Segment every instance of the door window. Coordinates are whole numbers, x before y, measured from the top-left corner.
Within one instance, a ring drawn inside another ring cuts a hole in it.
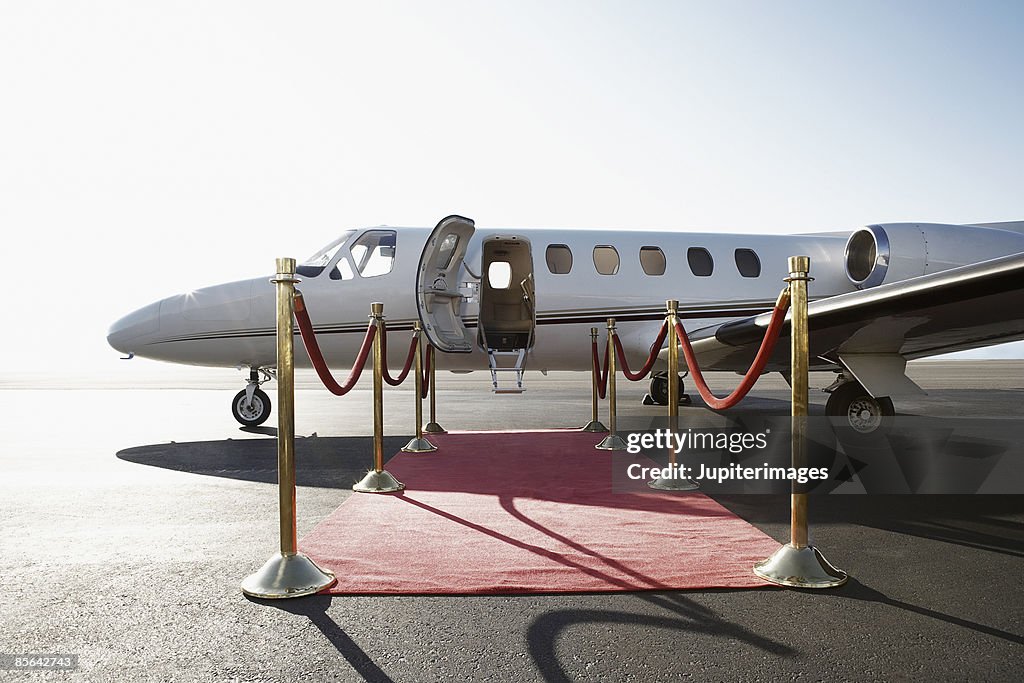
[[[488,283],[491,288],[501,290],[510,288],[512,276],[512,269],[509,262],[501,261],[492,261],[488,267]]]
[[[451,264],[459,238],[458,234],[449,233],[442,241],[438,248],[438,268],[445,271]]]

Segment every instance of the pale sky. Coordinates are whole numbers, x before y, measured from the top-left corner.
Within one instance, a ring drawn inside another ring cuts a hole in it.
[[[304,258],[349,226],[430,225],[451,212],[471,216],[482,226],[661,228],[750,232],[785,232],[850,229],[869,223],[910,220],[958,223],[1024,219],[1024,3],[1018,2],[321,2],[0,2],[0,237],[5,257],[7,329],[29,333],[0,337],[0,373],[38,367],[113,367],[118,354],[104,344],[107,327],[118,317],[157,298],[219,282],[271,272],[277,256]]]

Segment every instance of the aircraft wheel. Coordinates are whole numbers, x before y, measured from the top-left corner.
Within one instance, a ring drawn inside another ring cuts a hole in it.
[[[232,404],[232,413],[234,417],[240,424],[251,427],[261,425],[269,418],[272,406],[269,396],[258,388],[254,391],[251,404],[247,405],[246,396],[246,390],[242,390],[235,395]]]
[[[893,417],[895,413],[893,403],[889,397],[873,397],[857,382],[848,382],[841,385],[830,394],[826,406],[826,414],[832,418],[841,438],[855,441],[864,440],[883,435],[891,429]]]
[[[656,404],[664,406],[668,405],[668,373],[664,372],[660,372],[653,375],[650,381],[649,392]],[[679,393],[680,398],[684,396],[684,382],[682,377],[678,377]]]

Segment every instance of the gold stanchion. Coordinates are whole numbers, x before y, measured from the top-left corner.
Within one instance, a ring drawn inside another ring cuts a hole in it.
[[[592,419],[580,430],[585,432],[604,433],[609,431],[604,424],[599,421],[598,409],[599,393],[599,369],[592,359]],[[596,343],[598,335],[598,328],[592,327],[590,330],[592,348]]]
[[[448,433],[436,420],[436,367],[435,348],[431,344],[428,349],[430,363],[429,396],[429,408],[430,420],[423,428],[422,432],[433,434]]]
[[[406,487],[383,468],[383,367],[385,361],[382,350],[384,330],[383,317],[383,303],[375,302],[371,304],[371,317],[376,328],[373,344],[373,402],[374,430],[373,443],[374,469],[367,472],[365,476],[353,486],[353,491],[369,493],[389,493],[401,490]]]
[[[608,363],[607,394],[609,405],[609,434],[594,448],[604,450],[626,450],[627,446],[626,442],[616,434],[617,426],[616,375],[617,370],[616,355],[614,343],[616,331],[614,318],[608,318],[607,324]]]
[[[405,452],[422,453],[436,451],[437,446],[423,437],[422,420],[422,394],[423,338],[421,322],[417,320],[414,325],[414,332],[416,337],[415,376],[415,412],[416,436],[405,446],[401,450]]]
[[[832,566],[816,547],[809,544],[807,511],[808,507],[807,493],[799,491],[797,483],[793,481],[791,498],[791,540],[772,555],[754,566],[754,573],[767,581],[781,585],[803,588],[828,588],[844,584],[848,577],[845,572]],[[798,469],[806,466],[806,440],[808,405],[808,358],[809,350],[807,308],[807,288],[810,259],[806,256],[789,257],[791,301],[791,340],[792,432],[792,467]]]
[[[271,599],[297,597],[313,594],[333,584],[336,580],[334,575],[321,569],[305,555],[297,551],[296,490],[294,447],[294,356],[293,351],[294,317],[295,267],[295,258],[278,258],[277,263],[277,276],[272,280],[277,290],[277,366],[279,511],[280,552],[272,556],[259,570],[242,581],[241,588],[244,594],[254,597]]]
[[[665,323],[667,328],[668,350],[668,428],[673,433],[678,432],[679,374],[679,343],[676,333],[676,326],[678,322],[678,300],[666,300],[667,313]],[[698,484],[688,478],[672,476],[658,478],[647,483],[650,488],[661,490],[687,491],[699,488]],[[670,442],[668,450],[670,468],[673,473],[677,473],[676,453]]]

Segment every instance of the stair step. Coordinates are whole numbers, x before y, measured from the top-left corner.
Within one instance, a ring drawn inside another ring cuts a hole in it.
[[[488,361],[492,379],[492,392],[499,394],[519,394],[525,391],[522,386],[523,375],[527,353],[526,349],[517,349],[511,351],[488,349]],[[515,386],[499,386],[498,372],[516,372]],[[513,365],[499,365],[499,358],[514,358]]]

